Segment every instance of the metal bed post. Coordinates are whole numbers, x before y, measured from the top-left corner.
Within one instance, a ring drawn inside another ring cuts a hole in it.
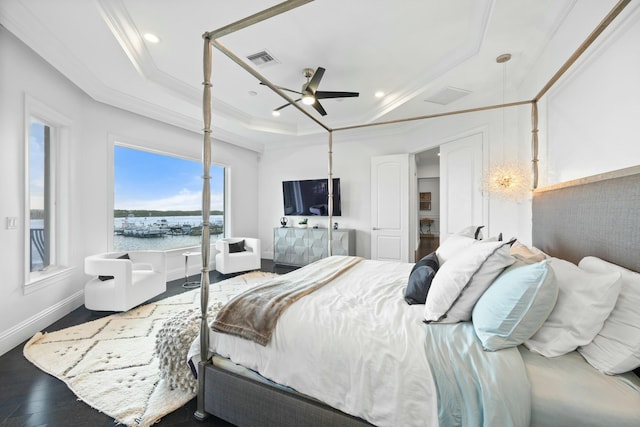
[[[200,336],[200,360],[198,364],[198,382],[197,409],[193,416],[200,421],[208,417],[204,409],[204,389],[205,365],[208,359],[209,338],[207,312],[209,293],[209,263],[210,241],[210,188],[211,140],[211,86],[212,50],[210,37],[204,34],[203,71],[204,78],[203,101],[204,138],[202,152],[203,173],[202,200],[202,217],[203,221],[201,245],[202,260],[201,281],[201,313]]]
[[[531,116],[532,128],[532,143],[531,147],[532,155],[532,189],[536,189],[538,186],[538,176],[539,172],[538,165],[538,114],[537,101],[533,101],[532,104]]]
[[[329,130],[328,135],[328,212],[328,243],[327,241],[328,249],[328,256],[332,256],[332,243],[333,229],[332,225],[333,219],[333,206],[334,202],[333,195],[333,170],[332,149],[333,143],[332,138],[333,132]]]

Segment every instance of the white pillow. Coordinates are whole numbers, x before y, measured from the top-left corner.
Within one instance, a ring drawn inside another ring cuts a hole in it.
[[[489,242],[477,241],[440,267],[433,280],[425,304],[425,320],[432,322],[453,323],[470,320],[473,307],[479,298],[501,272],[516,260],[508,254],[511,242]]]
[[[477,240],[483,240],[483,236],[482,229],[486,226],[482,226],[472,225],[465,228],[456,234],[465,235],[469,237],[472,237]]]
[[[640,366],[640,274],[616,265],[594,257],[585,257],[579,262],[579,267],[584,270],[596,273],[619,272],[621,276],[621,289],[614,308],[604,325],[592,342],[578,349],[584,358],[597,369],[607,374],[617,374],[630,371]]]
[[[565,354],[591,342],[601,328],[614,307],[621,286],[620,273],[607,273],[603,274],[591,273],[581,269],[573,263],[557,258],[551,258],[550,265],[554,272],[559,288],[558,300],[553,310],[543,325],[525,344],[530,350],[548,357],[553,357]]]
[[[475,238],[462,234],[455,234],[450,236],[436,249],[436,253],[439,265],[442,266],[445,262],[461,252],[466,248],[477,242]]]
[[[519,345],[529,338],[540,328],[551,312],[557,300],[558,288],[552,269],[547,265],[547,261],[531,264],[518,261],[503,272],[479,299],[473,310],[473,323],[477,336],[481,341],[485,350],[494,351]]]

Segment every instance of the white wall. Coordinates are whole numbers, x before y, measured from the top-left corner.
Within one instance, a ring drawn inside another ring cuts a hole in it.
[[[546,98],[545,117],[548,128],[547,143],[545,147],[544,184],[552,184],[640,164],[640,138],[637,125],[640,114],[640,50],[638,46],[640,39],[640,7],[636,4],[635,11],[623,19],[616,31],[609,33],[595,49],[590,50],[580,63],[576,64],[550,92]]]
[[[632,2],[598,39],[540,101],[540,187],[640,164],[640,147],[636,122],[640,114],[640,80],[637,73],[640,68],[640,51],[637,47],[640,36],[640,3]],[[560,32],[541,54],[539,61],[524,81],[520,93],[531,95],[541,89],[545,82],[561,65],[559,58],[568,58],[567,49],[558,48],[561,42],[577,45],[595,26],[598,17],[603,17],[612,6],[606,2],[578,2],[567,19],[571,24]],[[530,116],[524,112],[518,116],[519,125],[523,130],[530,129]]]
[[[393,125],[389,127],[369,128],[362,131],[334,132],[333,141],[334,177],[341,177],[342,217],[336,219],[342,227],[356,229],[356,255],[370,258],[371,219],[370,210],[370,160],[372,156],[420,152],[454,140],[479,129],[493,129],[494,140],[489,142],[490,149],[494,145],[502,146],[497,129],[501,129],[501,115],[489,111],[422,121],[418,124]],[[286,180],[326,177],[328,168],[327,143],[314,136],[312,145],[301,144],[294,148],[266,149],[262,156],[259,186],[261,208],[260,227],[260,237],[262,241],[263,256],[272,258],[273,244],[273,227],[279,226],[279,218],[283,215],[281,181]],[[514,234],[521,232],[527,234],[530,230],[518,230],[518,219],[506,220],[501,224],[491,226],[492,230],[506,230]],[[530,205],[517,205],[515,209],[525,215]],[[326,226],[326,221],[322,220],[319,225]]]
[[[83,303],[82,292],[84,282],[83,261],[86,255],[109,250],[112,183],[111,145],[115,136],[120,140],[196,159],[200,158],[202,139],[200,135],[95,102],[0,26],[0,94],[0,139],[2,146],[0,161],[0,269],[3,278],[0,287],[0,355]],[[24,228],[24,162],[25,120],[24,115],[25,93],[72,121],[70,136],[70,184],[68,196],[71,228],[69,234],[69,266],[74,267],[71,276],[27,295],[23,294],[25,253]],[[213,161],[228,167],[231,192],[227,213],[230,218],[229,232],[238,235],[254,235],[258,234],[257,189],[259,163],[257,153],[221,142],[213,141]],[[168,265],[171,280],[183,276],[184,261],[181,251],[169,254]],[[6,217],[18,217],[18,228],[9,230],[5,226]],[[199,260],[189,260],[195,274],[199,269]]]
[[[440,176],[440,170],[439,157],[434,157],[423,161],[418,162],[417,169],[416,173],[418,178],[431,178]]]

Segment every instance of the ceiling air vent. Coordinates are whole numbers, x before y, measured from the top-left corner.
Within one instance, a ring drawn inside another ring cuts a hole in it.
[[[458,100],[463,97],[468,95],[472,92],[469,91],[452,87],[446,87],[426,98],[424,101],[438,104],[442,105],[446,105]]]
[[[280,63],[274,56],[267,51],[263,50],[254,54],[248,55],[247,58],[249,60],[257,67],[264,66],[270,64]]]

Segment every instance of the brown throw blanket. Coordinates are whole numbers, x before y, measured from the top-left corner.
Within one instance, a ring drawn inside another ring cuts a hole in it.
[[[236,335],[253,341],[264,346],[268,343],[272,335],[279,317],[292,303],[318,289],[343,273],[363,259],[359,257],[341,256],[334,256],[325,258],[289,273],[270,280],[237,296],[225,305],[219,312],[211,327],[216,331]]]

